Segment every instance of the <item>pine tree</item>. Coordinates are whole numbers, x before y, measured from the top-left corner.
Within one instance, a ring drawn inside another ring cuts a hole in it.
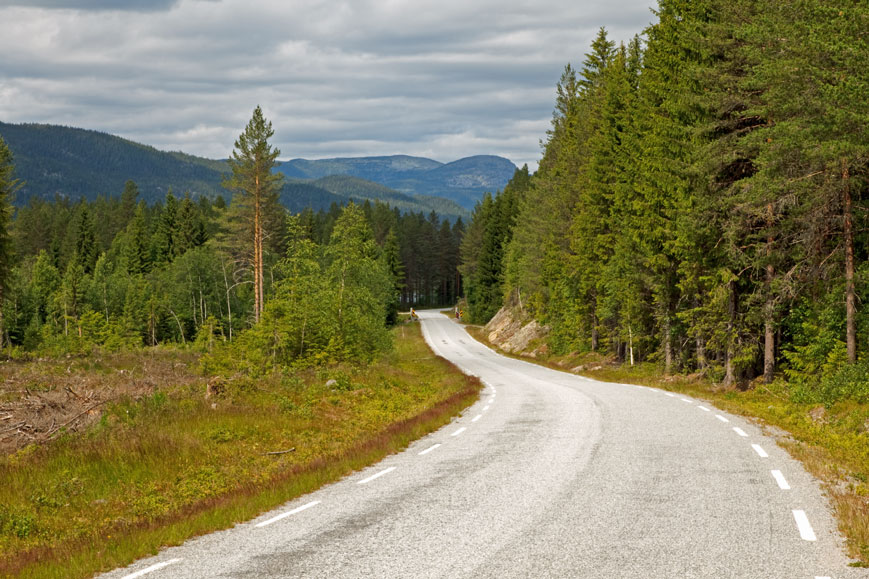
[[[241,196],[248,211],[253,254],[252,261],[252,269],[254,280],[254,319],[258,322],[264,306],[264,241],[270,232],[266,230],[266,218],[269,213],[269,207],[276,206],[282,175],[272,171],[280,151],[269,144],[268,140],[274,133],[272,126],[263,116],[261,108],[257,106],[247,127],[235,143],[235,148],[229,161],[233,175],[225,181],[224,186],[235,191]]]

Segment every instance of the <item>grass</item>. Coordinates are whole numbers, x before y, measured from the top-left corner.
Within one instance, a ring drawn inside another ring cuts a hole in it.
[[[395,351],[370,367],[338,367],[277,375],[255,382],[241,377],[212,384],[212,395],[206,399],[201,381],[166,390],[159,389],[136,400],[131,397],[109,403],[98,422],[81,433],[65,435],[47,444],[31,445],[0,459],[0,575],[31,577],[84,577],[122,565],[200,534],[232,526],[405,448],[411,441],[443,425],[477,399],[481,384],[430,353],[416,325],[398,327]],[[266,454],[292,448],[296,451],[281,454]]]
[[[571,371],[602,381],[645,385],[704,399],[721,409],[756,421],[795,458],[803,463],[807,470],[821,481],[837,517],[839,528],[845,538],[848,555],[856,559],[854,566],[869,567],[869,405],[848,401],[840,402],[828,408],[817,404],[799,404],[791,399],[789,385],[781,379],[768,386],[756,382],[750,389],[724,388],[698,376],[664,376],[660,367],[654,364],[618,365],[602,356],[593,354],[572,354],[563,356],[550,355],[535,359],[521,358],[558,369]],[[468,328],[475,338],[494,347],[486,338],[482,328]]]

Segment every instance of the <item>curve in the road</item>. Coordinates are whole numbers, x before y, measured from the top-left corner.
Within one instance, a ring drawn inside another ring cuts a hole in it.
[[[419,312],[431,349],[487,384],[480,401],[454,422],[374,466],[233,529],[202,537],[104,577],[563,577],[664,578],[713,577],[758,578],[866,577],[857,570],[848,568],[832,516],[816,481],[756,426],[683,396],[640,386],[602,383],[497,355],[469,337],[457,323],[435,312]]]

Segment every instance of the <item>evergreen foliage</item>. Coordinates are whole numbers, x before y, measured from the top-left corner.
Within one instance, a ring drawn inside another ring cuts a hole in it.
[[[861,392],[864,369],[842,370],[842,364],[865,360],[865,344],[869,343],[869,317],[859,306],[867,292],[866,216],[869,212],[869,60],[869,6],[853,0],[834,5],[816,0],[761,1],[659,0],[656,22],[625,46],[616,46],[601,29],[579,71],[568,64],[558,84],[554,114],[538,170],[518,196],[516,217],[504,221],[496,207],[502,194],[479,203],[462,244],[462,269],[473,321],[484,322],[504,303],[517,305],[551,328],[550,345],[559,352],[601,350],[619,360],[656,360],[667,372],[704,372],[727,383],[744,383],[759,376],[770,382],[778,372],[824,403]],[[489,288],[503,284],[496,300]]]

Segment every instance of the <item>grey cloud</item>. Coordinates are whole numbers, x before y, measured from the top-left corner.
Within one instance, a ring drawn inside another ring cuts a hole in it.
[[[103,130],[154,146],[212,157],[225,157],[258,103],[276,128],[275,141],[284,158],[406,153],[424,155],[447,161],[471,154],[501,154],[520,164],[537,162],[554,103],[556,83],[566,63],[580,63],[600,25],[606,26],[615,40],[627,40],[651,21],[650,0],[612,0],[608,2],[564,0],[495,1],[439,0],[390,1],[261,0],[253,10],[245,0],[150,2],[153,11],[134,14],[96,9],[107,0],[68,2],[38,0],[40,6],[78,6],[79,11],[14,8],[0,0],[0,15],[10,33],[0,38],[0,119],[9,122],[50,122]]]
[[[116,0],[0,0],[0,7],[7,6],[15,6],[36,8],[81,10],[90,11],[115,11],[148,12],[169,10],[181,0],[138,0],[131,2]]]

